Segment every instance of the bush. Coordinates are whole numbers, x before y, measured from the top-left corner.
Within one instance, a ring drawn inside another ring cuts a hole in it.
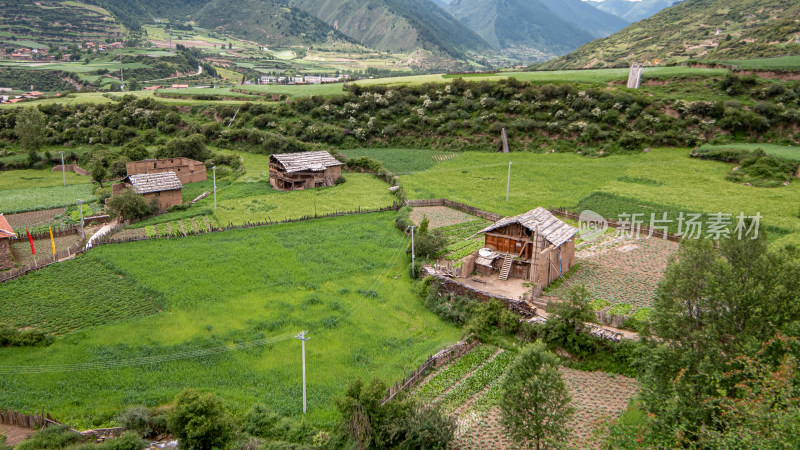
[[[143,196],[134,193],[132,189],[126,189],[118,195],[110,197],[106,204],[112,217],[121,217],[124,219],[129,220],[141,218],[151,214],[155,211],[151,204],[148,203]]]
[[[5,324],[0,324],[0,347],[44,346],[48,345],[52,342],[52,338],[41,331],[35,330],[24,330],[20,331],[15,328]]]
[[[417,257],[420,258],[436,258],[442,251],[447,244],[447,240],[439,229],[428,232],[415,234],[414,250]],[[407,253],[411,253],[411,245],[409,245]]]
[[[66,425],[58,425],[54,426],[50,426],[40,430],[28,439],[24,441],[17,446],[17,450],[49,450],[60,449],[83,442],[82,436],[78,433],[69,429]]]
[[[337,179],[336,180],[334,183],[336,186],[344,184],[347,181],[345,177],[342,176]]]
[[[120,413],[117,417],[117,422],[126,430],[137,432],[142,437],[151,435],[154,430],[152,418],[147,408],[143,406],[133,406]]]
[[[273,437],[275,433],[275,428],[281,417],[263,404],[257,403],[247,412],[244,418],[244,430],[249,434],[253,436],[266,438]]]
[[[149,443],[145,441],[134,432],[128,432],[118,438],[107,440],[100,444],[89,444],[78,447],[70,447],[70,450],[142,450],[149,447]]]
[[[470,318],[466,326],[465,331],[466,335],[474,335],[482,341],[488,341],[491,336],[497,332],[510,334],[514,334],[519,330],[520,324],[520,317],[516,314],[508,310],[500,300],[492,299],[487,302],[474,302],[470,310]]]
[[[168,429],[180,440],[182,448],[199,450],[203,449],[224,448],[233,438],[233,422],[226,409],[222,400],[212,393],[202,393],[193,389],[186,389],[176,396],[174,408],[169,413],[167,419]]]

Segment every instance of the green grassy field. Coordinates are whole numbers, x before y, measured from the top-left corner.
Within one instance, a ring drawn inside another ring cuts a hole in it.
[[[22,170],[4,171],[0,172],[0,191],[12,189],[37,188],[56,186],[63,186],[62,171],[53,172],[49,170],[31,170]],[[71,172],[66,172],[66,185],[91,183],[91,178],[88,176],[81,176]]]
[[[787,70],[800,68],[800,55],[794,55],[792,56],[784,56],[768,58],[761,58],[741,60],[737,60],[721,61],[722,64],[727,64],[746,70]]]
[[[279,85],[275,84],[261,85],[248,85],[238,86],[237,89],[244,91],[256,93],[264,95],[286,95],[290,97],[298,97],[319,95],[322,96],[329,96],[343,93],[343,83],[332,83],[330,84],[298,85]]]
[[[0,212],[9,213],[50,208],[76,204],[79,198],[87,202],[94,200],[92,193],[93,187],[89,176],[80,176],[70,172],[66,172],[67,182],[67,187],[62,186],[62,172],[52,172],[48,170],[14,170],[0,172]]]
[[[460,153],[431,150],[387,148],[375,148],[373,149],[349,149],[340,151],[349,158],[356,158],[364,156],[380,161],[385,168],[397,175],[421,171],[429,169],[440,162],[456,158],[460,155]]]
[[[691,159],[687,149],[655,149],[648,153],[592,158],[571,154],[528,154],[524,153],[498,154],[468,152],[456,159],[443,162],[426,171],[401,176],[401,181],[409,198],[446,198],[505,215],[513,215],[538,207],[574,207],[584,198],[595,192],[605,192],[646,203],[668,206],[675,210],[711,213],[720,212],[753,215],[758,212],[763,216],[762,224],[783,229],[782,236],[771,243],[777,245],[800,242],[800,220],[797,216],[800,205],[800,182],[778,188],[758,188],[736,184],[724,179],[732,165]],[[509,202],[505,201],[508,161],[512,162]]]
[[[234,411],[240,413],[259,401],[284,414],[300,416],[300,346],[293,336],[303,329],[310,332],[307,347],[309,421],[329,426],[337,415],[331,399],[342,394],[346,382],[357,376],[396,381],[434,352],[458,339],[460,331],[436,318],[415,297],[407,272],[405,250],[409,239],[393,227],[394,213],[388,212],[210,234],[175,240],[158,240],[103,246],[75,259],[5,284],[0,292],[0,306],[5,319],[17,324],[66,323],[73,331],[46,348],[0,348],[2,367],[97,363],[104,369],[30,375],[2,375],[0,405],[20,410],[39,410],[43,405],[57,419],[78,427],[112,424],[112,415],[130,404],[165,405],[186,386],[211,390],[225,398]],[[79,313],[97,304],[98,289],[132,293],[132,300],[146,300],[150,292],[165,311],[123,320],[98,312],[85,318]],[[193,350],[267,339],[269,343],[244,350],[122,368],[120,361],[143,357],[173,357]],[[71,300],[61,308],[9,308],[13,301],[32,305],[45,294]],[[107,324],[86,328],[90,316]],[[76,280],[62,284],[66,275]]]
[[[769,155],[794,161],[800,161],[800,147],[796,146],[790,146],[770,144],[756,143],[753,144],[747,143],[736,144],[714,145],[703,145],[698,150],[727,149],[753,150],[760,149]]]

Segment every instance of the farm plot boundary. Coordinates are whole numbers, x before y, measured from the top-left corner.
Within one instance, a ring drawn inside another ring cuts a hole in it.
[[[503,218],[498,214],[489,212],[461,203],[456,202],[446,199],[424,199],[422,200],[407,200],[405,205],[412,207],[444,206],[454,209],[495,222]]]

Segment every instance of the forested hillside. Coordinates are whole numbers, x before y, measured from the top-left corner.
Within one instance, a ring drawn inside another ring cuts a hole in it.
[[[489,47],[482,39],[429,0],[354,0],[346,2],[335,0],[292,0],[292,4],[313,14],[336,29],[369,47],[387,51],[407,51],[420,48],[462,59],[467,50],[483,51]]]
[[[717,60],[800,54],[800,46],[794,42],[800,31],[800,4],[792,0],[689,0],[663,10],[650,18],[634,24],[611,36],[587,44],[572,53],[542,64],[540,68],[551,69],[626,66],[632,63],[659,60],[665,63],[673,61],[678,62],[690,59],[701,60]]]
[[[275,46],[301,44],[317,44],[332,40],[351,40],[314,16],[298,8],[287,6],[279,0],[211,0],[193,17],[200,26],[263,44]]]

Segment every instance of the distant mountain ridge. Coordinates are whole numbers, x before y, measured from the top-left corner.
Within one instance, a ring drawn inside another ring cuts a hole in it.
[[[482,38],[449,15],[430,0],[291,0],[291,4],[307,11],[343,33],[371,48],[388,51],[408,51],[418,48],[443,53],[455,58],[464,58],[468,50],[481,51],[490,47]]]
[[[531,57],[538,53],[547,57],[564,54],[597,37],[605,36],[621,29],[628,24],[624,20],[584,4],[579,0],[454,0],[444,9],[479,35],[493,47],[515,57],[526,58],[521,53],[526,49],[532,50]]]
[[[687,0],[663,10],[652,17],[636,23],[611,36],[588,43],[571,53],[541,64],[536,68],[553,69],[626,66],[634,62],[679,62],[689,60],[717,60],[747,58],[793,54],[800,54],[800,45],[793,43],[795,38],[800,32],[800,3],[795,0]]]
[[[671,6],[683,0],[643,0],[639,1],[623,0],[615,0],[593,1],[591,0],[586,3],[591,5],[602,11],[615,15],[631,23],[639,21],[650,17],[663,9]]]

